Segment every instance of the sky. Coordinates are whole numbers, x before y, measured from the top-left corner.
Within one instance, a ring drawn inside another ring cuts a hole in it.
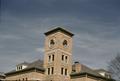
[[[120,0],[0,0],[0,72],[7,72],[12,70],[15,69],[16,64],[22,63],[23,61],[30,62],[40,59],[43,59],[44,55],[44,40],[45,36],[44,33],[52,28],[57,27],[62,27],[70,31],[76,35],[73,38],[73,62],[78,61],[83,64],[94,69],[101,68],[107,69],[109,63],[120,51]]]

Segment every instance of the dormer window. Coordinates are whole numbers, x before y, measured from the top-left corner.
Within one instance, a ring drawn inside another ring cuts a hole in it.
[[[17,70],[16,68],[17,72],[18,70],[22,70],[22,66],[17,66]]]
[[[99,69],[95,71],[97,72],[104,77],[109,78],[111,78],[111,76],[110,72],[107,71],[103,69]]]
[[[22,70],[26,68],[27,68],[28,64],[29,63],[23,62],[25,63],[18,64],[16,67],[16,71]]]

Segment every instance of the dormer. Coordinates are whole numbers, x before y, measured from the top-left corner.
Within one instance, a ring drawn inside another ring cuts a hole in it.
[[[22,70],[28,67],[29,63],[25,62],[23,63],[19,63],[21,64],[16,65],[16,71]]]
[[[75,64],[72,65],[72,72],[74,72],[79,73],[81,70],[81,64],[77,61],[73,63]]]
[[[111,78],[111,76],[110,72],[107,71],[103,69],[100,69],[96,70],[98,73],[104,77],[109,78]]]

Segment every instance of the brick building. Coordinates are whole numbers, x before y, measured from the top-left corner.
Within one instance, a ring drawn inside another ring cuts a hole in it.
[[[45,50],[44,59],[43,61],[39,60],[36,61],[31,63],[24,62],[20,64],[16,65],[16,66],[15,70],[5,73],[6,77],[6,80],[13,80],[20,81],[20,80],[24,81],[31,80],[48,81],[113,81],[113,79],[111,79],[110,73],[102,69],[95,70],[88,67],[84,65],[79,63],[80,62],[74,62],[76,63],[72,64],[72,50],[73,42],[72,44],[74,34],[73,34],[67,30],[66,30],[62,28],[58,27],[59,28],[52,29],[45,33]]]

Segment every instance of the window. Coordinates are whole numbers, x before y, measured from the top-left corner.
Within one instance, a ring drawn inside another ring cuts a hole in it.
[[[65,61],[67,64],[67,56],[65,56]]]
[[[64,40],[63,42],[63,46],[66,47],[67,45],[67,40]]]
[[[65,69],[65,75],[67,75],[67,69]]]
[[[51,56],[49,54],[49,63],[51,60]]]
[[[64,55],[62,55],[62,62],[64,59]]]
[[[20,67],[19,65],[19,69],[20,71]]]
[[[61,73],[63,76],[63,72],[64,68],[61,68]]]
[[[22,69],[22,66],[19,68]]]
[[[52,55],[52,61],[54,61],[54,55]]]
[[[19,70],[18,66],[17,65],[17,70]]]
[[[50,68],[48,68],[48,75],[50,75]]]
[[[55,43],[53,39],[50,41],[51,46],[52,45],[56,44]]]
[[[50,47],[54,45],[55,43],[53,39],[51,40],[50,41],[49,47],[50,45]]]
[[[72,72],[76,72],[76,70],[72,70]]]
[[[28,80],[26,77],[26,81]]]
[[[55,73],[54,72],[54,67],[52,67],[51,74]]]

